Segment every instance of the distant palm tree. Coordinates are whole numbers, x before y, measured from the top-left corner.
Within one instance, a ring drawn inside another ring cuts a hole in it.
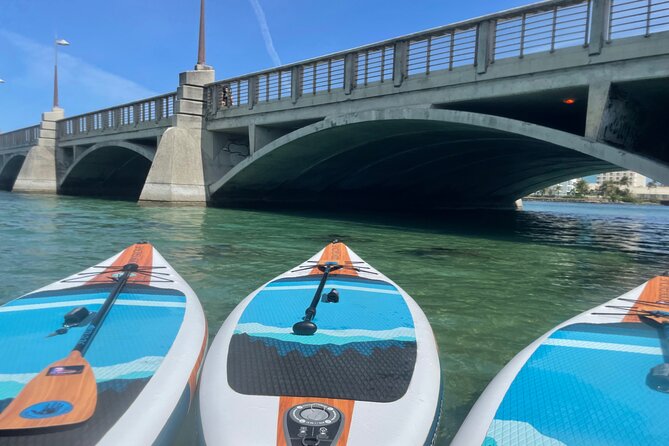
[[[588,195],[590,191],[588,183],[582,178],[577,181],[577,182],[574,187],[574,194],[579,197],[582,197]]]

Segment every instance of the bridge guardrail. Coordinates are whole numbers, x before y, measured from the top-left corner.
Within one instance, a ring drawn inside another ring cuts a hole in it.
[[[39,136],[40,124],[4,133],[0,134],[0,150],[10,149],[38,144],[37,143]]]
[[[553,52],[562,48],[591,45],[596,32],[603,34],[603,41],[609,42],[614,39],[669,30],[669,0],[551,0],[417,33],[354,49],[209,84],[206,88],[207,109],[211,115],[225,109],[244,107],[253,108],[256,104],[291,100],[295,104],[300,97],[342,91],[348,94],[354,89],[391,82],[398,86],[407,78],[452,70],[457,67],[486,65],[505,58],[518,57],[540,52]]]
[[[92,135],[105,132],[110,129],[117,130],[125,128],[130,129],[140,127],[144,125],[148,127],[165,126],[171,125],[171,119],[175,111],[176,93],[170,93],[118,106],[68,118],[58,121],[57,126],[58,134],[61,139],[65,140],[84,135]]]
[[[648,36],[655,32],[669,29],[669,0],[613,0],[611,10],[609,17],[609,40],[616,38],[625,37],[632,35],[641,35]]]
[[[483,73],[488,65],[500,60],[541,52],[552,52],[566,47],[587,46],[591,54],[598,54],[603,42],[634,36],[649,36],[655,33],[669,30],[669,0],[549,0],[404,36],[296,63],[212,83],[204,88],[208,115],[222,110],[244,107],[252,108],[257,104],[291,100],[294,104],[302,97],[341,92],[349,94],[355,89],[377,86],[388,82],[398,87],[407,79],[450,71],[463,66],[476,66],[479,73]],[[68,118],[57,122],[57,132],[61,140],[104,133],[110,130],[170,126],[176,103],[176,92],[159,96]],[[25,132],[33,127],[0,135],[0,149],[29,143],[34,137]]]

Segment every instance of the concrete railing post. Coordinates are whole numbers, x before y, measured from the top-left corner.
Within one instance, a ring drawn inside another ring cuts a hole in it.
[[[141,113],[139,104],[134,104],[132,105],[133,109],[133,124],[136,126],[140,121],[140,115]]]
[[[399,41],[395,43],[394,49],[393,72],[393,82],[395,87],[400,87],[407,76],[408,56],[408,42],[404,41]]]
[[[294,105],[298,100],[301,95],[302,77],[302,71],[299,65],[291,68],[291,100]]]
[[[207,108],[206,112],[209,114],[215,115],[218,111],[222,101],[221,96],[221,91],[223,87],[219,85],[212,85],[214,86],[205,87],[205,105]]]
[[[248,108],[252,110],[258,100],[258,77],[254,76],[249,79],[248,88]]]
[[[600,54],[605,43],[609,37],[609,31],[611,8],[611,0],[593,0],[590,37],[588,48],[589,55],[598,55]]]
[[[355,87],[356,77],[356,58],[354,53],[346,54],[344,61],[344,91],[346,95],[349,95]]]
[[[489,20],[480,23],[477,27],[476,58],[476,68],[477,74],[482,74],[486,73],[488,67],[492,61],[493,56],[495,29],[495,22]]]
[[[159,99],[155,101],[155,119],[156,123],[160,122],[163,118],[163,112],[164,114],[163,105],[163,99]]]

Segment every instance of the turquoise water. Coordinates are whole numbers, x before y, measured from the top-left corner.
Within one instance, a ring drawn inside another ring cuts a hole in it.
[[[270,212],[175,206],[150,206],[120,201],[0,193],[0,303],[95,264],[138,240],[150,240],[199,294],[205,308],[212,336],[235,305],[255,288],[314,254],[333,238],[341,238],[362,257],[402,286],[421,305],[431,322],[438,341],[444,376],[445,404],[438,444],[446,445],[487,383],[515,353],[559,322],[618,295],[669,268],[669,207],[527,202],[524,211],[441,215],[377,215],[301,212]],[[195,434],[192,419],[181,432],[179,443],[188,445]]]

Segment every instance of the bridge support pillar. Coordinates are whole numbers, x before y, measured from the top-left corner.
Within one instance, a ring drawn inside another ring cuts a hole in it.
[[[56,145],[56,121],[64,118],[64,110],[56,107],[53,111],[42,113],[42,119],[40,125],[39,136],[37,145],[33,146],[28,153],[15,182],[12,191],[18,192],[57,193],[56,159],[55,155]]]
[[[598,83],[594,83],[589,86],[588,95],[586,122],[585,136],[596,141],[600,135],[603,121],[609,99],[611,84],[610,82],[600,82]]]
[[[635,99],[628,94],[612,86],[611,82],[605,81],[591,84],[589,88],[585,136],[590,139],[634,151],[640,143],[640,136],[647,131],[648,119]]]
[[[203,86],[214,81],[214,70],[197,70],[180,73],[180,85],[177,91],[177,98],[174,125],[166,130],[160,138],[155,156],[140,197],[140,201],[188,202],[195,203],[206,203],[207,195],[204,178],[202,148],[204,125],[205,100]]]
[[[286,131],[255,125],[257,124],[249,124],[249,154],[251,155],[266,145],[282,136],[286,134]]]

